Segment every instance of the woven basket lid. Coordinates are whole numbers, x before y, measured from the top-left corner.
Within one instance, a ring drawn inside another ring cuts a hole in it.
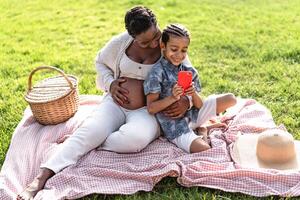
[[[77,88],[77,79],[75,76],[69,75],[65,75],[66,77],[60,75],[58,76],[57,76],[45,79],[35,84],[33,87],[29,86],[28,92],[25,96],[25,100],[30,103],[45,103],[47,102],[56,100],[60,98],[69,94],[72,90],[76,90]],[[70,82],[70,83],[66,80],[67,77]],[[72,88],[70,84],[71,82],[73,86]],[[31,78],[30,80],[30,84],[31,86]]]

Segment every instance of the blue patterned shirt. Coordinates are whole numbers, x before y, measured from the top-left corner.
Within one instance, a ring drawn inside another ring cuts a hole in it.
[[[178,67],[172,64],[164,58],[162,58],[161,61],[154,66],[149,73],[144,83],[144,92],[146,96],[150,93],[159,93],[159,100],[172,95],[172,87],[176,84],[178,77],[178,71],[191,71],[193,75],[192,81],[194,82],[195,90],[200,93],[201,87],[199,78],[196,69],[191,66],[186,66],[182,64]],[[172,119],[166,116],[161,112],[157,113],[156,117],[164,133],[164,135],[167,139],[172,140],[178,137],[183,134],[190,132],[189,124],[192,120],[192,122],[196,122],[199,110],[195,107],[193,107],[187,111],[183,117],[175,119]]]

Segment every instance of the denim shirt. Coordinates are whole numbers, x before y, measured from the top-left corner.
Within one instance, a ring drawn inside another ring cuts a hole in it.
[[[176,83],[178,79],[178,71],[191,71],[193,75],[192,81],[194,82],[195,91],[199,92],[201,91],[201,87],[199,78],[197,72],[195,68],[191,66],[186,66],[182,64],[178,67],[172,64],[164,58],[162,58],[159,63],[158,63],[152,68],[144,82],[144,92],[146,96],[150,93],[159,93],[159,100],[172,95],[172,88]],[[189,124],[192,120],[192,122],[196,122],[198,115],[199,110],[193,106],[190,110],[188,110],[182,118],[172,119],[166,116],[161,112],[160,112],[155,115],[164,133],[164,135],[167,139],[172,140],[178,137],[183,134],[190,132]]]

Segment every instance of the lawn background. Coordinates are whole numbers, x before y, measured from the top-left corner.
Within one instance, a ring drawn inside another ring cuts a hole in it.
[[[0,0],[0,154],[0,168],[3,164],[13,131],[22,117],[22,113],[27,105],[23,98],[27,85],[28,76],[31,70],[40,65],[50,65],[58,67],[69,73],[76,75],[80,79],[79,88],[81,94],[101,94],[95,87],[95,74],[94,59],[97,52],[112,36],[125,31],[123,20],[125,12],[134,5],[143,4],[152,9],[156,14],[161,28],[172,22],[182,23],[190,30],[192,37],[189,53],[190,59],[199,72],[203,88],[202,95],[206,96],[212,93],[232,92],[241,97],[255,99],[270,109],[277,124],[284,124],[296,139],[300,139],[300,22],[300,0],[289,1],[275,0],[264,1],[258,0],[249,1],[223,0],[187,0],[183,1],[175,0],[156,1],[152,0],[129,0],[125,1],[107,0],[54,0],[50,2],[45,0]],[[82,199],[223,199],[257,199],[246,195],[229,193],[216,190],[196,187],[186,188],[179,186],[173,178],[166,178],[156,186],[152,192],[140,192],[132,196],[114,195],[92,195]],[[39,73],[33,79],[38,80],[49,74]],[[264,199],[279,199],[274,196]]]

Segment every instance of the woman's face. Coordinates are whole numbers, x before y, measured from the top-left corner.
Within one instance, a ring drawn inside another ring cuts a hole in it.
[[[142,48],[156,48],[158,45],[159,47],[159,41],[161,36],[161,32],[158,26],[156,25],[152,25],[147,31],[143,32],[138,35],[136,35],[134,39],[137,44]]]

